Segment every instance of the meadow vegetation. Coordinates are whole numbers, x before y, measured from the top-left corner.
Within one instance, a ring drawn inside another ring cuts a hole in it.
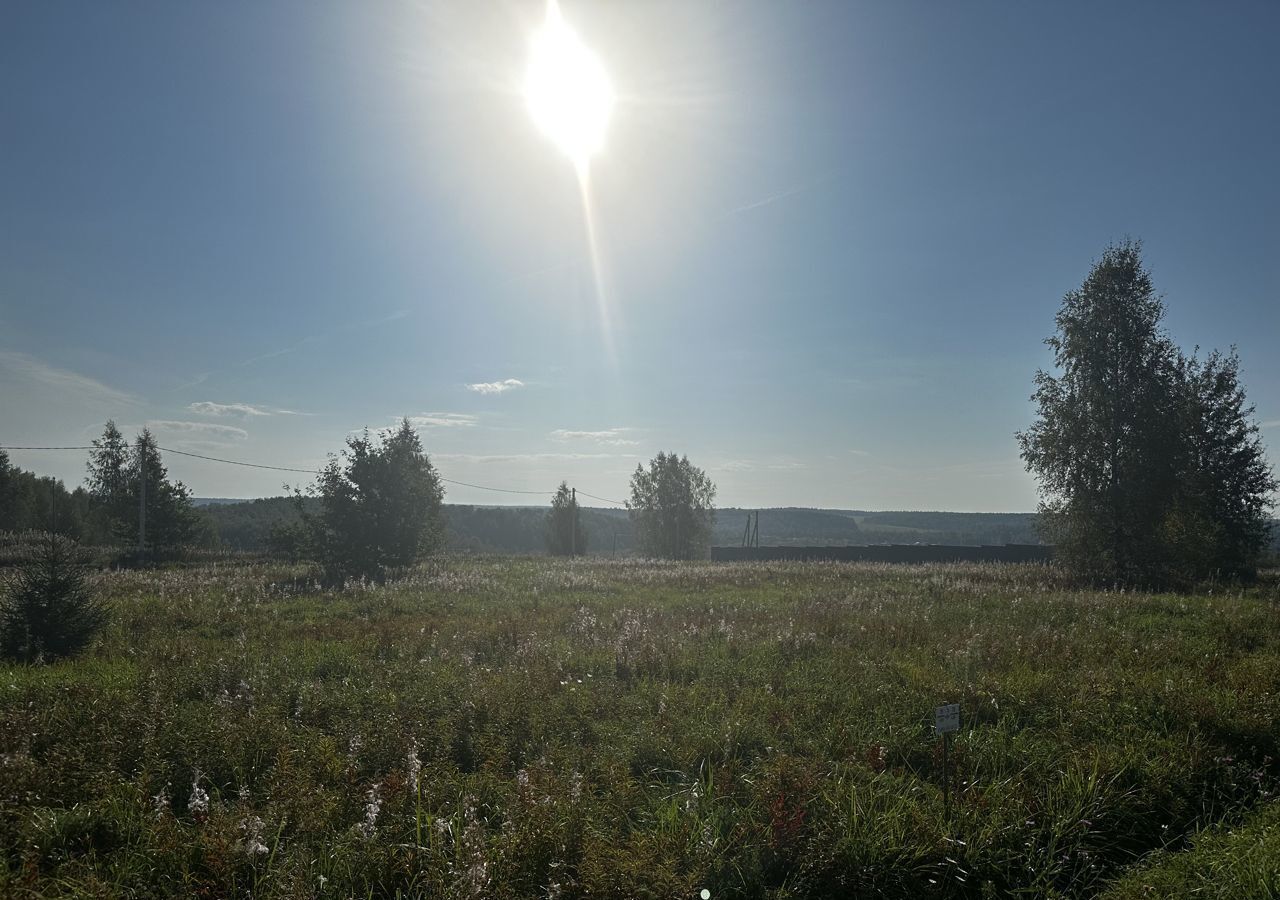
[[[0,668],[0,893],[6,896],[411,897],[698,897],[952,896],[1178,896],[1211,875],[1219,895],[1255,896],[1260,841],[1274,847],[1280,708],[1280,635],[1275,581],[1185,595],[1078,591],[1051,567],[788,563],[753,564],[443,557],[389,584],[323,590],[296,566],[237,563],[98,573],[93,577],[112,622],[85,655],[46,666]],[[940,749],[931,727],[934,706],[959,701],[965,717],[953,753],[956,790],[950,820],[944,814]]]

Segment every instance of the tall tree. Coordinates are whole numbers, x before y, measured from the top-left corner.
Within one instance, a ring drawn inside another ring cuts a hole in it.
[[[146,546],[161,549],[175,548],[193,543],[201,538],[201,520],[195,511],[190,490],[180,481],[170,480],[154,436],[145,428],[134,440],[130,460],[133,477],[130,487],[130,498],[135,504],[134,511],[145,502],[146,516]]]
[[[710,542],[714,519],[715,485],[702,470],[692,465],[687,458],[661,452],[651,461],[648,469],[638,465],[631,479],[631,497],[628,504],[637,542],[641,552],[650,557],[674,559],[700,558],[706,555]]]
[[[389,569],[407,567],[438,548],[444,539],[443,486],[408,419],[404,419],[398,429],[381,432],[376,442],[368,432],[349,438],[341,457],[332,457],[311,491],[322,500],[319,515],[311,515],[299,501],[299,509],[309,533],[308,545],[333,579],[354,576],[383,577]]]
[[[1269,542],[1271,497],[1278,485],[1267,460],[1253,406],[1248,403],[1239,378],[1239,358],[1234,348],[1227,355],[1214,350],[1202,361],[1193,356],[1183,365],[1184,421],[1184,471],[1179,481],[1176,507],[1169,523],[1170,538],[1179,544],[1183,567],[1192,577],[1212,574],[1252,576],[1255,562]]]
[[[201,539],[201,520],[194,510],[189,489],[182,482],[170,480],[154,436],[145,428],[130,446],[112,421],[107,421],[102,438],[94,441],[88,464],[88,488],[95,505],[109,521],[115,538],[131,546],[139,543],[143,508],[145,504],[145,542],[148,547],[165,550],[188,544]]]
[[[20,520],[18,506],[18,470],[11,465],[8,454],[0,449],[0,531],[14,531],[20,528]]]
[[[1057,332],[1048,339],[1059,374],[1037,372],[1034,399],[1039,416],[1030,429],[1017,435],[1023,460],[1039,480],[1041,524],[1060,558],[1075,571],[1097,582],[1160,583],[1180,575],[1201,574],[1225,566],[1240,571],[1239,558],[1228,564],[1224,550],[1231,545],[1246,555],[1257,545],[1257,518],[1272,484],[1255,430],[1250,431],[1234,358],[1215,354],[1203,363],[1186,359],[1161,327],[1164,308],[1142,263],[1140,243],[1129,240],[1107,248],[1082,285],[1066,295],[1056,318]]]
[[[132,531],[136,542],[137,498],[131,485],[137,480],[131,469],[129,445],[113,420],[108,420],[101,437],[93,441],[93,449],[89,455],[86,485],[96,508],[109,524],[109,528],[117,538],[123,538]]]
[[[580,512],[575,495],[563,480],[551,501],[551,508],[547,517],[547,546],[549,554],[558,556],[585,555],[587,547],[587,535],[581,523]]]
[[[1164,562],[1157,537],[1177,475],[1178,398],[1174,388],[1179,354],[1161,327],[1163,306],[1141,261],[1139,243],[1129,241],[1107,248],[1079,290],[1068,292],[1056,317],[1057,332],[1047,340],[1061,375],[1038,371],[1033,399],[1039,406],[1039,419],[1018,437],[1024,461],[1040,480],[1042,522],[1062,558],[1076,570],[1102,580],[1132,581],[1159,569]]]

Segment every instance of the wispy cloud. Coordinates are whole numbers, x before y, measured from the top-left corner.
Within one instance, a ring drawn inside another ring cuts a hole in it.
[[[266,409],[243,403],[220,403],[209,401],[201,401],[188,404],[188,411],[199,414],[214,416],[267,416],[271,414]]]
[[[1260,426],[1262,428],[1267,428],[1280,427],[1280,419],[1275,419],[1273,420],[1263,421]]]
[[[213,375],[249,366],[294,352],[304,347],[321,343],[332,337],[376,327],[403,319],[411,315],[410,310],[399,310],[389,314],[371,319],[345,323],[326,333],[307,335],[289,345],[261,353],[224,367],[197,374],[187,381],[179,385],[175,390],[185,390],[205,382]]]
[[[593,431],[557,429],[549,433],[552,439],[563,442],[572,441],[587,441],[605,445],[620,446],[636,446],[639,442],[622,436],[631,429],[625,428],[614,428],[605,430]]]
[[[205,440],[228,441],[241,441],[248,438],[248,432],[241,428],[214,423],[165,420],[151,420],[146,423],[148,428],[158,432]]]
[[[817,177],[748,202],[729,210],[727,214],[731,216],[759,208],[808,191],[832,179],[839,173],[833,168]]]
[[[251,417],[281,415],[310,415],[299,411],[270,407],[266,407],[243,403],[221,403],[210,401],[200,401],[188,404],[188,411],[199,414],[220,417],[231,416],[242,417]]]
[[[581,453],[565,452],[561,453],[551,452],[540,452],[538,453],[512,454],[487,454],[441,453],[431,455],[433,460],[453,462],[476,463],[506,463],[568,461],[606,459],[635,459],[634,454],[611,453],[603,452]]]
[[[0,367],[24,380],[37,383],[96,404],[131,405],[139,402],[137,398],[126,392],[118,390],[90,377],[52,366],[24,353],[13,351],[0,351]]]
[[[406,417],[413,428],[435,428],[468,427],[476,425],[478,420],[475,415],[465,414],[435,412]]]
[[[523,388],[525,384],[520,380],[513,378],[508,378],[503,380],[484,383],[472,383],[467,385],[468,390],[485,395],[491,395],[500,394],[515,389]]]
[[[799,460],[788,457],[781,457],[765,460],[741,459],[728,459],[713,467],[715,470],[729,472],[744,472],[758,470],[791,471],[807,468],[807,464]]]

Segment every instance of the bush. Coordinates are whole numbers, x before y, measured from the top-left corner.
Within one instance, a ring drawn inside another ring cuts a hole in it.
[[[7,658],[29,663],[39,663],[73,655],[89,644],[107,621],[106,611],[97,601],[87,583],[85,569],[76,546],[65,538],[50,535],[21,566],[0,609],[0,653]]]
[[[404,419],[398,429],[381,432],[376,441],[367,433],[349,438],[341,457],[333,457],[318,477],[312,493],[320,499],[318,515],[310,513],[300,493],[295,496],[302,529],[291,534],[277,533],[277,549],[293,548],[320,561],[328,581],[339,584],[351,577],[383,580],[389,572],[406,568],[434,552],[444,540],[443,486],[408,419]]]

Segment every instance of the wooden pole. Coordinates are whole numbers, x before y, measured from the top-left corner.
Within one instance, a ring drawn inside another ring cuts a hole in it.
[[[943,775],[944,809],[945,817],[949,821],[951,817],[951,794],[949,782],[949,751],[951,740],[951,733],[948,732],[943,734]]]
[[[140,482],[139,531],[138,551],[141,556],[145,553],[146,537],[146,491],[147,487],[146,472],[146,462],[145,445],[140,445],[139,450]]]

